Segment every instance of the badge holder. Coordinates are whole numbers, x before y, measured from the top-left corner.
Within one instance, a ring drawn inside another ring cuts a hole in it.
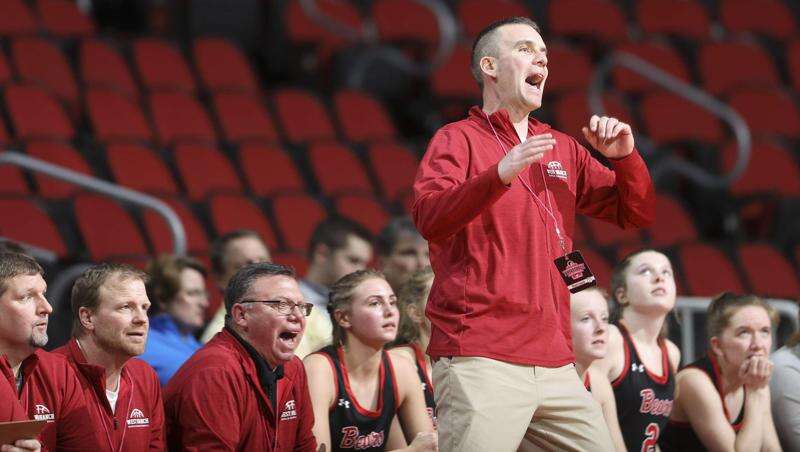
[[[586,263],[580,251],[576,250],[553,260],[570,293],[576,293],[593,286],[597,284],[596,279]]]

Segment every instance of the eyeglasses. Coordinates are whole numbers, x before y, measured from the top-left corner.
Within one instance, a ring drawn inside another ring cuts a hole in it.
[[[263,303],[271,305],[280,315],[289,315],[296,306],[305,317],[309,316],[314,305],[310,303],[297,303],[287,300],[244,300],[239,303]]]

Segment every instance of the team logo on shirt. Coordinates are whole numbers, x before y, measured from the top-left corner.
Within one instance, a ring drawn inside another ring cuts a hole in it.
[[[634,372],[643,373],[645,370],[645,368],[643,364],[639,364],[633,363],[631,366],[631,371]]]
[[[149,426],[149,420],[141,410],[135,407],[130,413],[126,422],[128,427],[133,428],[140,428]]]
[[[36,404],[34,407],[34,420],[43,420],[49,422],[55,422],[55,413],[52,413],[48,407],[42,404]]]
[[[644,414],[649,414],[659,416],[669,416],[673,405],[673,401],[666,399],[657,399],[653,390],[648,388],[640,391],[640,395],[642,398],[642,402],[640,408],[640,412]]]
[[[286,402],[282,413],[279,420],[284,421],[298,418],[297,417],[296,406],[295,400],[292,399]]]
[[[346,408],[344,409],[349,409],[350,407],[350,402],[344,399],[339,399],[338,404],[338,406],[342,406]]]
[[[552,177],[558,178],[566,181],[568,175],[566,170],[564,170],[560,162],[556,161],[550,161],[547,165],[547,174]]]
[[[361,450],[383,446],[385,435],[383,431],[377,432],[371,432],[365,435],[360,435],[358,427],[352,426],[343,427],[341,431],[343,435],[340,445],[340,449],[348,449]]]

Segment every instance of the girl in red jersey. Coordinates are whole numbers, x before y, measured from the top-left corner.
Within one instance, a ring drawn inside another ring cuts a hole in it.
[[[572,342],[576,360],[575,367],[584,384],[600,405],[617,452],[625,452],[626,448],[619,427],[613,391],[608,378],[592,364],[597,360],[605,357],[607,353],[609,322],[609,311],[606,291],[595,286],[574,294],[570,296]]]
[[[708,309],[706,331],[709,343],[708,355],[680,370],[677,380],[678,392],[666,432],[660,443],[661,450],[686,452],[709,450],[744,451],[781,451],[771,412],[769,383],[772,367],[769,356],[772,340],[772,328],[777,320],[774,310],[760,298],[752,295],[739,296],[727,293],[714,299]]]
[[[436,450],[436,438],[430,418],[426,415],[424,398],[413,365],[405,360],[392,359],[383,347],[396,338],[399,318],[395,295],[381,273],[369,269],[345,275],[331,287],[328,306],[334,325],[333,334],[334,344],[306,357],[305,362],[315,419],[313,431],[318,443],[332,450],[381,451],[402,448],[410,441],[410,450]],[[396,416],[400,422],[394,422]]]
[[[430,322],[424,314],[434,275],[430,266],[411,275],[407,282],[400,288],[399,301],[401,309],[399,332],[393,348],[389,352],[393,358],[405,359],[416,367],[417,371],[424,394],[427,411],[436,428],[435,405],[431,373],[431,365],[429,357],[425,354],[430,338]]]
[[[675,393],[675,375],[680,361],[680,353],[677,347],[665,337],[665,324],[667,316],[675,306],[676,288],[672,266],[667,256],[655,250],[645,249],[628,255],[614,270],[611,279],[612,296],[621,310],[617,325],[610,327],[608,355],[596,364],[612,384],[617,412],[618,425],[627,449],[645,452],[654,452],[660,436],[667,424]]]

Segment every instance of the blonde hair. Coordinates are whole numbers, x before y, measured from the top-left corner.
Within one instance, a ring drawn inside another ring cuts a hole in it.
[[[427,301],[429,286],[434,277],[431,267],[427,267],[412,274],[406,283],[400,288],[398,296],[398,305],[400,313],[400,319],[398,336],[392,345],[396,346],[414,343],[418,341],[421,334],[419,325],[408,316],[408,307],[414,305],[418,311],[423,311],[423,307]]]
[[[347,339],[347,332],[338,322],[335,316],[335,311],[340,310],[346,311],[350,309],[353,301],[354,290],[363,282],[367,280],[377,278],[385,280],[385,276],[380,271],[369,269],[357,271],[344,276],[334,283],[330,290],[328,304],[327,308],[331,318],[333,326],[333,346],[346,345]]]
[[[778,318],[777,313],[773,307],[759,297],[754,295],[738,295],[730,292],[726,292],[717,296],[712,300],[707,312],[706,329],[706,334],[709,341],[713,337],[717,337],[721,335],[723,330],[730,325],[730,320],[733,315],[741,309],[750,306],[755,306],[763,308],[769,316],[772,328],[777,324]]]

